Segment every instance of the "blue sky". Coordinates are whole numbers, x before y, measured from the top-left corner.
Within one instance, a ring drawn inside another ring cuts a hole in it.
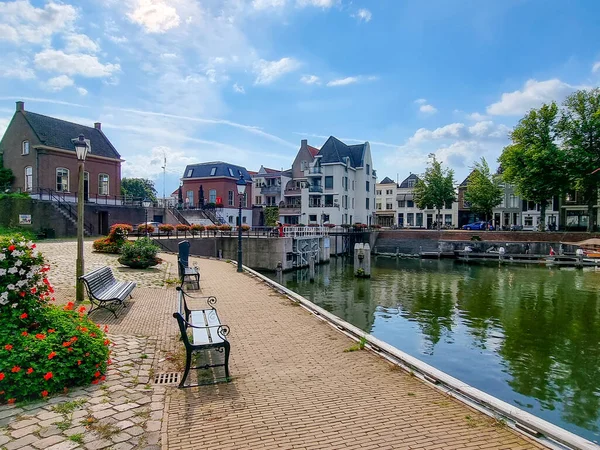
[[[4,131],[14,110],[14,100],[24,99],[29,110],[91,125],[96,120],[124,157],[123,175],[153,178],[162,195],[162,158],[167,155],[167,192],[174,190],[186,164],[222,159],[257,171],[261,164],[272,168],[289,168],[302,138],[319,148],[329,134],[351,143],[369,140],[380,179],[423,172],[429,153],[434,153],[456,171],[457,183],[463,180],[475,160],[484,155],[494,168],[509,131],[527,110],[551,99],[561,100],[573,90],[600,85],[600,43],[597,37],[600,2],[590,0],[570,2],[550,0],[405,0],[151,0],[57,1],[19,0],[0,3],[0,134]]]

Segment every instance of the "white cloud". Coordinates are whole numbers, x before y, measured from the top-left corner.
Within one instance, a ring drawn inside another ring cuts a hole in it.
[[[262,59],[254,64],[254,71],[257,76],[255,82],[258,85],[266,85],[272,83],[285,74],[296,70],[300,67],[300,63],[296,59],[285,57],[277,61],[269,61]]]
[[[486,110],[489,115],[520,115],[525,114],[530,109],[538,107],[543,103],[554,101],[559,102],[570,93],[578,88],[576,86],[572,86],[558,79],[552,79],[544,81],[538,81],[530,78],[525,84],[522,90],[502,94],[501,100],[488,106]]]
[[[310,85],[315,84],[320,84],[320,79],[318,76],[312,75],[303,75],[300,80],[302,83]]]
[[[327,83],[327,86],[331,87],[344,86],[356,83],[359,81],[359,77],[345,77],[347,78],[337,79],[333,80]]]
[[[420,105],[428,103],[427,102],[427,100],[423,98],[421,98],[416,100],[413,102]]]
[[[472,120],[479,121],[483,121],[489,118],[487,117],[489,116],[481,114],[477,112],[473,112],[475,113],[468,114],[467,117]]]
[[[360,21],[369,22],[372,18],[372,13],[367,9],[362,8],[364,9],[359,9],[356,15],[354,16]]]
[[[239,85],[236,82],[233,86],[233,90],[237,93],[245,94],[245,90],[243,86]]]
[[[10,119],[8,118],[0,118],[0,139],[4,134],[7,128],[10,121]]]
[[[62,73],[68,75],[80,75],[86,77],[108,77],[120,71],[120,64],[102,64],[96,56],[84,54],[68,54],[62,51],[51,49],[47,49],[35,55],[34,60],[38,69]]]
[[[74,80],[69,77],[65,75],[61,75],[50,79],[45,83],[46,88],[52,91],[57,92],[62,90],[66,87],[74,86]]]
[[[425,114],[435,114],[438,110],[433,106],[429,104],[424,104],[419,107],[420,112],[421,112]]]
[[[79,87],[77,89],[78,93],[82,96],[86,96],[88,93],[88,92],[85,88]]]
[[[25,80],[34,79],[36,76],[34,70],[28,67],[28,62],[23,57],[18,55],[14,55],[14,58],[10,58],[3,63],[0,67],[0,78],[12,78],[16,79]]]
[[[339,2],[339,0],[297,0],[297,5],[301,7],[311,6],[325,8],[329,8],[333,6]]]
[[[252,5],[254,9],[258,10],[262,10],[270,8],[276,8],[285,6],[286,0],[253,0]]]
[[[595,63],[592,68],[592,72],[595,73],[600,71],[600,61],[599,61]]]
[[[71,34],[64,37],[66,43],[65,50],[69,53],[86,52],[95,53],[99,50],[99,46],[91,39],[87,35],[83,34]]]
[[[458,141],[449,145],[441,146],[434,152],[438,160],[453,168],[465,168],[480,155],[487,151],[478,141]],[[461,180],[455,180],[460,182]]]
[[[77,11],[73,6],[50,1],[42,8],[36,8],[27,0],[19,0],[10,2],[0,2],[0,40],[7,40],[19,44],[29,43],[40,44],[49,44],[53,35],[71,29],[75,20],[78,16]]]
[[[163,33],[180,25],[180,18],[176,9],[168,3],[171,3],[166,0],[136,0],[133,11],[127,14],[131,21],[142,26],[147,33]]]

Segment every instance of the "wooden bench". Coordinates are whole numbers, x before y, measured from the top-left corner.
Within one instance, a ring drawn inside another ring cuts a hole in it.
[[[184,282],[191,282],[195,287],[195,289],[200,289],[199,282],[200,284],[200,276],[198,268],[194,267],[186,267],[182,260],[178,258],[178,262],[180,281],[180,287],[183,287]]]
[[[117,317],[114,307],[109,306],[119,306],[125,307],[125,300],[128,296],[132,298],[131,293],[136,286],[136,282],[120,282],[115,279],[111,269],[108,267],[102,267],[80,277],[80,279],[84,282],[92,307],[88,312],[88,316],[93,311],[102,308],[109,310]]]
[[[221,323],[216,310],[214,306],[218,300],[214,296],[204,297],[193,297],[185,293],[181,287],[177,287],[178,295],[178,311],[173,314],[178,323],[181,335],[186,351],[186,365],[184,374],[179,385],[180,388],[198,386],[198,384],[185,386],[185,382],[191,369],[207,369],[213,367],[224,367],[226,381],[229,381],[229,364],[230,344],[227,339],[229,332],[229,327]],[[191,368],[192,356],[194,352],[213,348],[222,354],[224,350],[224,362],[216,364],[207,364]],[[207,309],[189,310],[185,297],[205,299],[207,304]]]

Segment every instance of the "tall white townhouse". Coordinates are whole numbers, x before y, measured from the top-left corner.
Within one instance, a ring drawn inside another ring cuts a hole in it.
[[[398,225],[396,212],[397,208],[397,199],[396,201],[398,184],[387,176],[381,182],[376,184],[376,208],[375,212],[376,216],[376,224],[385,227],[393,227]]]

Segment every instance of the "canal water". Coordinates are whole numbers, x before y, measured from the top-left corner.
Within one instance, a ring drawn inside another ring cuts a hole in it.
[[[372,259],[372,279],[355,279],[350,259],[333,258],[330,264],[318,266],[315,283],[309,283],[307,269],[284,274],[285,286],[352,324],[407,353],[479,389],[594,442],[600,442],[600,271],[588,270],[551,269],[537,266],[500,266],[468,265],[450,260],[393,259],[380,257]]]

